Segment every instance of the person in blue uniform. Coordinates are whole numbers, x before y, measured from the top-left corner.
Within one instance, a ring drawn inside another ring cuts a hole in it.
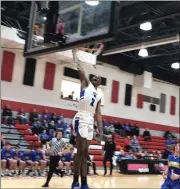
[[[30,168],[27,174],[30,174],[34,168],[34,162],[35,156],[34,158],[34,153],[31,148],[32,147],[29,147],[25,150],[27,151],[24,151],[23,161],[27,162],[26,163],[26,166],[30,166]]]
[[[72,171],[73,162],[73,158],[74,154],[73,153],[73,147],[72,149],[71,147],[70,152],[67,152],[63,154],[63,158],[61,159],[63,159],[63,163],[66,168],[67,174],[68,175],[70,175],[70,168]]]
[[[6,143],[5,147],[1,150],[1,165],[2,167],[1,176],[4,176],[6,168],[9,168],[10,171],[8,173],[7,172],[8,176],[13,176],[13,174],[16,169],[17,164],[17,160],[14,159],[15,153],[10,143]]]
[[[40,176],[44,176],[44,170],[47,164],[47,162],[45,158],[45,154],[42,149],[42,146],[38,146],[40,147],[37,147],[36,151],[34,151],[34,159],[35,157],[34,162],[34,164],[36,172],[35,173],[37,177],[38,175],[38,171],[40,175]],[[38,169],[39,165],[40,167],[40,172]]]
[[[168,161],[168,169],[163,173],[163,177],[165,180],[161,187],[161,189],[180,189],[180,143],[179,143],[175,145],[175,152],[174,154],[169,156]]]
[[[22,175],[23,174],[25,166],[26,166],[26,162],[24,160],[24,152],[19,150],[19,148],[15,148],[15,158],[17,161],[17,165],[19,169],[19,173],[17,174]]]

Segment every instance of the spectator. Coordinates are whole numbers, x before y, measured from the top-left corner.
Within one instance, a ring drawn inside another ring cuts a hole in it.
[[[139,142],[136,137],[136,135],[134,135],[132,140],[131,141],[131,145],[133,153],[134,152],[139,152],[140,148]]]
[[[132,126],[128,123],[127,123],[123,126],[124,128],[124,130],[126,134],[126,136],[132,136]]]
[[[55,122],[52,120],[48,125],[48,133],[50,133],[54,131],[55,129]],[[45,129],[46,129],[46,128],[45,127]]]
[[[171,138],[175,139],[177,137],[173,135],[170,131],[166,131],[164,135],[164,137],[167,141],[170,137]]]
[[[173,139],[170,135],[166,141],[166,147],[175,145],[176,143],[175,139],[174,141]]]
[[[133,132],[132,130],[134,136],[135,135],[138,137],[140,135],[140,131],[139,127],[135,124],[133,128]]]
[[[2,119],[4,124],[9,124],[7,123],[12,124],[13,124],[13,121],[12,112],[10,108],[10,106],[8,103],[3,110],[2,113]]]
[[[44,130],[49,131],[49,122],[48,124],[47,120],[44,119],[42,123],[42,125],[41,125],[43,130],[46,129]]]
[[[74,91],[72,91],[71,95],[68,96],[69,99],[74,100]]]
[[[129,152],[125,154],[125,158],[128,159],[136,159],[136,158],[132,152],[131,149]]]
[[[162,159],[162,155],[161,151],[157,151],[157,159],[160,160]]]
[[[30,114],[29,121],[30,119],[31,125],[35,124],[39,124],[39,117],[37,113],[35,107],[32,112]]]
[[[130,136],[128,136],[124,139],[124,143],[125,151],[127,151],[131,150],[131,140]]]
[[[55,125],[59,119],[59,118],[55,112],[51,114],[51,121],[54,121]]]
[[[47,141],[49,141],[49,137],[46,130],[44,129],[42,133],[39,135],[40,137],[41,142],[43,145],[46,144]]]
[[[45,122],[43,121],[46,120],[48,124],[50,122],[51,118],[51,117],[48,112],[48,110],[45,110],[43,114],[41,116],[41,122]]]
[[[162,159],[168,159],[169,155],[172,155],[173,153],[173,147],[171,146],[172,147],[168,147],[164,152],[162,156]]]
[[[59,130],[63,131],[63,122],[60,120],[59,119],[56,125],[55,123],[55,127],[56,131]]]
[[[114,124],[115,133],[116,131],[120,136],[124,136],[124,131],[122,126],[121,123],[116,120]]]
[[[27,117],[25,113],[23,108],[22,107],[17,115],[17,119],[18,119],[20,124],[26,124],[27,122]]]
[[[143,137],[145,141],[151,141],[151,135],[148,129],[146,129],[143,133]]]

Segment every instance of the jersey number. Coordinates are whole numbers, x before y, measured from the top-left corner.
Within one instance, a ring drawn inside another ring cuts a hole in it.
[[[90,104],[93,108],[94,107],[94,103],[96,99],[97,94],[94,92],[93,93],[93,97]]]

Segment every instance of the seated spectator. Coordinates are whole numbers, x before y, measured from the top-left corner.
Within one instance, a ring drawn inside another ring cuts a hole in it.
[[[167,141],[169,138],[176,139],[177,138],[172,132],[168,131],[166,131],[164,135],[164,137]]]
[[[5,146],[1,151],[1,176],[5,176],[6,175],[10,176],[14,176],[17,166],[17,160],[15,158],[15,152],[12,148],[11,144],[7,142],[5,145]],[[7,172],[5,172],[7,167],[6,166],[8,161],[9,165],[9,171]]]
[[[55,126],[56,132],[58,130],[62,131],[63,135],[64,136],[66,132],[67,126],[67,124],[60,120],[58,120],[58,122]]]
[[[55,130],[55,122],[52,120],[48,125],[48,133],[49,133]],[[44,129],[46,129],[45,126]],[[47,126],[47,125],[46,124],[46,126]]]
[[[140,135],[140,131],[139,127],[135,124],[132,131],[133,135],[136,135],[138,137]]]
[[[143,133],[143,137],[145,141],[151,141],[151,135],[148,129],[146,129]]]
[[[124,136],[124,130],[121,123],[117,121],[115,121],[114,126],[115,132],[117,132],[120,136]]]
[[[55,112],[51,114],[51,121],[54,121],[55,125],[59,119],[59,115],[58,117]]]
[[[94,175],[97,175],[96,169],[96,165],[94,161],[93,162],[88,154],[87,165],[87,174],[89,174],[89,167],[92,166],[93,167],[93,171]]]
[[[133,153],[134,152],[139,152],[140,148],[139,141],[137,139],[135,135],[134,135],[131,141],[131,145]]]
[[[136,159],[135,155],[133,154],[131,150],[129,152],[125,154],[125,159]]]
[[[131,150],[131,140],[130,136],[128,136],[124,139],[124,143],[125,151],[127,151]]]
[[[43,120],[42,124],[41,125],[43,130],[46,129],[44,130],[49,131],[49,122],[48,124],[47,120]]]
[[[132,126],[128,123],[126,123],[123,127],[126,134],[126,136],[132,136]]]
[[[160,160],[162,159],[162,155],[161,151],[157,151],[157,159]]]
[[[13,124],[13,120],[14,120],[12,116],[12,112],[10,108],[10,106],[8,103],[3,110],[2,113],[2,119],[4,124],[9,124],[7,123],[12,124]]]
[[[163,152],[162,159],[168,159],[169,155],[172,155],[173,153],[173,147],[171,147],[173,146],[169,147]]]
[[[33,110],[30,114],[29,120],[31,124],[31,125],[36,124],[40,124],[39,119],[39,117],[36,111],[36,109],[33,109]]]
[[[49,135],[48,135],[46,130],[44,129],[42,133],[39,135],[40,137],[41,142],[43,145],[46,144],[47,141],[49,141]]]
[[[41,121],[43,124],[44,120],[48,121],[46,122],[49,123],[51,119],[51,117],[48,112],[48,110],[45,110],[43,114],[41,116]]]
[[[23,108],[21,108],[17,115],[17,120],[19,120],[19,123],[22,124],[26,124],[27,122],[27,117],[25,113]]]
[[[166,147],[175,145],[176,143],[175,139],[174,141],[173,139],[170,135],[166,141]]]

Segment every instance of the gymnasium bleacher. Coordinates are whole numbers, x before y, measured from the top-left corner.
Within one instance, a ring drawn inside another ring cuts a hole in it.
[[[21,150],[23,150],[27,148],[27,146],[37,146],[41,143],[39,140],[38,136],[33,136],[31,133],[31,129],[30,131],[31,126],[25,125],[15,124],[15,126],[11,125],[11,126],[3,124],[1,126],[1,130],[3,138],[8,141],[14,146],[18,146]],[[156,150],[163,152],[165,149],[165,140],[163,137],[159,136],[152,136],[152,140],[150,141],[144,141],[144,140],[141,136],[137,138],[139,141],[142,149],[146,149],[149,152],[158,151]],[[102,159],[103,161],[103,153],[102,155],[104,145],[105,143],[104,141],[100,142],[93,140],[90,146],[89,151],[90,156],[92,157],[96,164],[96,166],[101,167],[103,164]],[[122,149],[124,148],[124,144],[123,142],[124,138],[120,137],[116,132],[115,135],[116,149],[116,153],[117,153]],[[65,140],[68,142],[69,138]],[[70,122],[70,120],[67,121]]]

